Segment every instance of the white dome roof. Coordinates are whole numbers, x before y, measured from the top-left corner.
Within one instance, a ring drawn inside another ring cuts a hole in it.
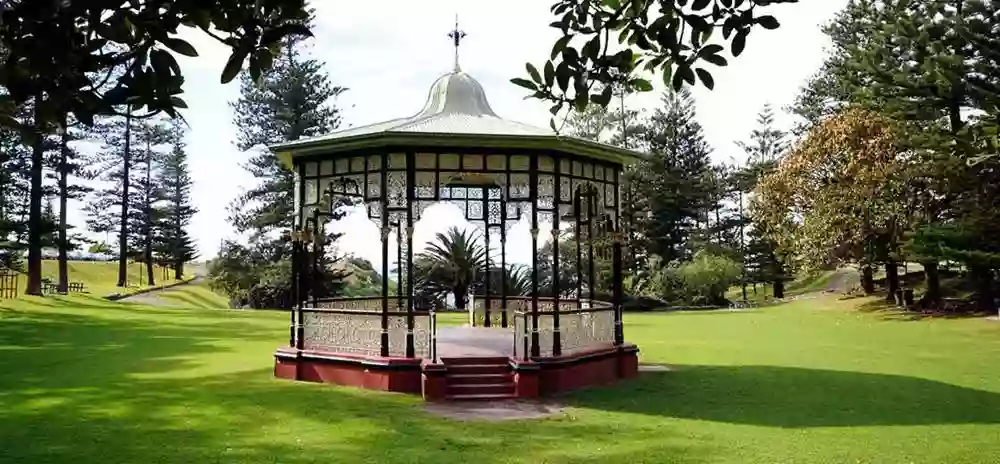
[[[437,79],[431,87],[427,101],[423,109],[414,118],[420,118],[443,114],[457,114],[473,116],[487,116],[498,118],[491,108],[488,101],[483,88],[476,80],[466,73],[457,71],[444,75]]]

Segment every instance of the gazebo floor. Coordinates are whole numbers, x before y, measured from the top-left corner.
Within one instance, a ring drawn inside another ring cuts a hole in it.
[[[458,326],[443,326],[437,328],[437,341],[438,357],[443,358],[482,357],[509,357],[514,356],[514,333],[512,329],[506,328],[493,328]]]

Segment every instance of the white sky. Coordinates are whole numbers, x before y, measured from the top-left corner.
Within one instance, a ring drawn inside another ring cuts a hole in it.
[[[429,88],[435,79],[452,68],[453,48],[446,34],[452,29],[456,12],[468,36],[461,46],[461,67],[483,85],[494,111],[502,117],[544,127],[548,125],[549,114],[545,103],[524,99],[525,91],[509,83],[510,78],[524,75],[524,62],[543,62],[559,32],[548,27],[550,0],[506,0],[502,2],[482,0],[384,0],[373,3],[311,0],[317,15],[312,55],[324,62],[333,83],[349,88],[335,103],[343,110],[345,127],[412,115],[422,107]],[[820,67],[827,42],[819,28],[846,4],[846,0],[803,0],[799,3],[766,8],[783,23],[777,31],[757,29],[749,36],[746,52],[724,69],[711,67],[716,84],[714,92],[700,87],[694,89],[698,119],[715,151],[713,158],[720,163],[744,156],[732,141],[745,139],[754,126],[757,112],[767,102],[779,109],[791,102],[803,81]],[[194,186],[194,203],[199,209],[191,228],[203,260],[215,256],[221,240],[235,234],[226,221],[226,205],[254,180],[238,166],[248,156],[234,147],[235,133],[229,103],[238,97],[238,82],[222,85],[218,81],[229,50],[200,34],[189,34],[185,37],[200,51],[197,58],[179,57],[187,81],[185,98],[190,108],[183,113],[192,127],[187,140]],[[376,226],[359,215],[346,218],[338,228],[347,234],[338,242],[339,250],[380,262],[380,248]],[[463,222],[457,209],[439,205],[426,212],[423,221],[417,224],[415,242],[422,243],[449,226]],[[512,232],[508,250],[509,262],[530,262],[527,227],[520,223]],[[630,98],[628,107],[654,108],[664,87],[658,79],[652,79],[657,91]],[[70,221],[84,229],[82,212],[75,210]],[[779,111],[778,124],[790,128],[790,119]]]

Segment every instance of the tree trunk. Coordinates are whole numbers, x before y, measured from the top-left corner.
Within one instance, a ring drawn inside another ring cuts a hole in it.
[[[885,263],[886,278],[888,290],[886,300],[890,302],[895,302],[897,293],[900,288],[900,284],[897,264],[894,260],[890,260]]]
[[[993,291],[993,272],[991,268],[976,266],[974,267],[970,266],[970,271],[975,281],[977,297],[977,306],[979,310],[993,314],[997,314],[998,310]]]
[[[862,266],[861,281],[862,287],[866,295],[870,295],[874,293],[874,287],[873,270],[870,265],[866,264],[867,265]]]
[[[67,234],[68,182],[68,140],[69,136],[68,129],[68,118],[65,114],[63,117],[62,126],[63,131],[60,150],[59,165],[59,203],[60,207],[58,237],[58,291],[62,293],[68,293],[68,248],[69,246]]]
[[[776,299],[784,298],[784,281],[780,279],[776,279],[773,283],[773,297]]]
[[[42,198],[43,194],[42,187],[43,174],[44,136],[42,128],[42,98],[39,94],[35,99],[33,127],[35,137],[32,143],[32,150],[30,172],[29,227],[28,236],[28,272],[26,294],[40,296],[42,292],[41,285],[41,268],[42,263],[41,248]]]
[[[122,201],[121,208],[119,240],[119,273],[117,287],[124,287],[127,285],[128,247],[128,220],[129,198],[131,154],[131,108],[129,107],[126,114],[124,149],[122,160],[123,177],[122,180]]]
[[[927,307],[934,308],[941,308],[942,296],[940,286],[939,266],[937,261],[928,261],[921,263],[924,269],[925,280],[927,289],[923,299]]]
[[[147,280],[149,286],[154,286],[155,282],[153,265],[152,246],[152,202],[151,193],[152,187],[151,183],[152,159],[151,142],[147,138],[146,157],[146,177],[144,205],[144,259],[146,262]]]

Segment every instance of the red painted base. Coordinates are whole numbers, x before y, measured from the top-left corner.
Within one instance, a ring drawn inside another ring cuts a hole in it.
[[[370,357],[345,354],[302,351],[282,347],[275,352],[275,377],[306,381],[319,382],[378,390],[407,393],[421,393],[422,388],[421,367],[421,359]]]
[[[371,357],[343,354],[313,352],[283,348],[276,350],[274,376],[280,378],[318,382],[397,392],[419,394],[429,401],[444,400],[448,394],[447,366],[443,364],[423,363],[421,359]],[[558,357],[540,358],[531,361],[510,360],[516,397],[533,398],[598,385],[605,385],[636,376],[638,371],[638,348],[634,345],[625,345]]]

